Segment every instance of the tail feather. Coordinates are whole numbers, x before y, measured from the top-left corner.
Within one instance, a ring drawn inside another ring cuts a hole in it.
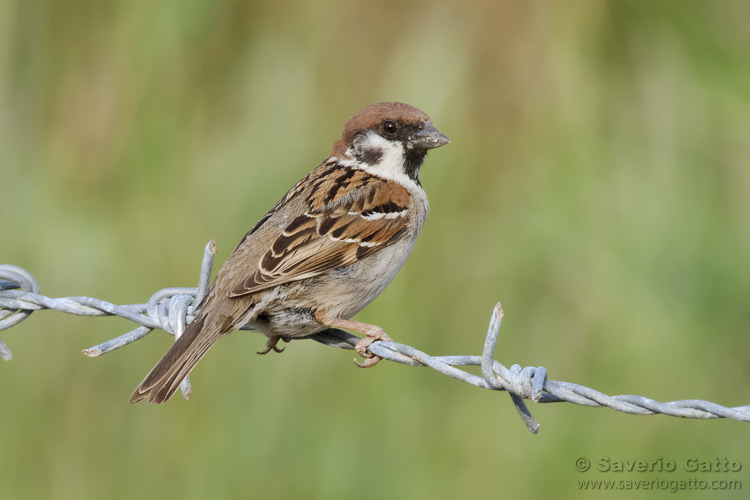
[[[167,401],[176,391],[182,381],[213,344],[223,335],[220,326],[212,324],[205,328],[206,314],[197,317],[148,374],[131,395],[130,402],[135,403],[144,399],[157,404]]]

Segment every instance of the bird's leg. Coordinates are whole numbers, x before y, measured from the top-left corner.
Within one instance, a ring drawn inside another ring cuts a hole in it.
[[[275,352],[280,353],[284,351],[284,348],[277,347],[279,340],[283,340],[288,343],[288,339],[283,339],[280,335],[269,335],[267,341],[265,350],[256,353],[262,355],[264,355],[272,350]]]
[[[361,364],[355,358],[355,364],[361,368],[365,368],[375,366],[382,358],[367,351],[367,347],[375,341],[384,341],[391,342],[392,340],[382,328],[377,326],[351,320],[336,319],[327,321],[324,323],[332,327],[337,327],[365,334],[365,337],[359,340],[355,346],[355,351],[365,359]]]

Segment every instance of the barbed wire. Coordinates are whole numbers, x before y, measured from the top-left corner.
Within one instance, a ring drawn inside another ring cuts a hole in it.
[[[499,302],[493,311],[482,355],[454,356],[432,356],[402,343],[377,341],[367,347],[370,352],[387,360],[413,366],[425,366],[443,374],[481,388],[508,392],[523,421],[532,433],[538,433],[539,425],[531,415],[524,401],[527,399],[537,403],[566,402],[589,407],[607,407],[624,413],[644,415],[659,414],[687,418],[729,418],[750,423],[750,405],[731,408],[702,400],[687,400],[660,402],[640,396],[630,395],[610,396],[581,385],[547,379],[547,370],[542,367],[522,367],[515,364],[508,368],[493,359],[504,312]],[[102,355],[141,339],[155,329],[162,329],[178,338],[192,318],[195,306],[208,291],[216,244],[212,240],[205,248],[198,287],[176,287],[163,289],[153,294],[146,304],[117,305],[98,299],[87,297],[50,298],[41,294],[39,284],[32,274],[20,267],[11,265],[0,265],[0,332],[19,323],[36,310],[51,309],[71,314],[87,316],[120,316],[141,325],[130,332],[82,351],[91,358]],[[329,329],[308,338],[329,346],[344,349],[353,349],[360,337],[339,329]],[[0,357],[8,361],[12,356],[9,347],[0,339]],[[192,392],[187,376],[180,386],[186,400]],[[472,374],[457,367],[480,366],[482,376]]]

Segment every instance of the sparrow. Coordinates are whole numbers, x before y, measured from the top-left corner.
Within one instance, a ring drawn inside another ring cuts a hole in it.
[[[367,351],[367,346],[377,340],[392,340],[382,328],[350,319],[380,294],[400,270],[414,246],[429,211],[428,200],[420,182],[419,173],[427,152],[450,142],[419,109],[403,103],[383,102],[365,107],[349,118],[329,157],[287,192],[281,199],[243,238],[219,271],[209,292],[196,308],[196,317],[135,390],[130,399],[131,404],[146,399],[153,404],[167,401],[196,364],[221,337],[245,325],[268,336],[266,349],[258,354],[281,350],[276,343],[309,336],[329,328],[347,329],[365,335],[354,347],[364,360],[360,367],[374,366],[380,359]]]

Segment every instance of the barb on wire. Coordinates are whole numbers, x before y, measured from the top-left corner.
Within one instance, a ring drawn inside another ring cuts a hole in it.
[[[550,380],[544,367],[521,367],[517,364],[507,368],[494,359],[503,313],[502,306],[498,303],[493,312],[481,356],[431,356],[410,346],[393,342],[376,341],[367,348],[370,352],[387,360],[413,366],[424,366],[477,387],[507,392],[525,424],[532,433],[537,433],[539,425],[532,416],[524,401],[528,399],[536,403],[567,402],[584,406],[604,406],[621,412],[640,415],[661,414],[686,418],[729,418],[750,423],[750,405],[731,408],[701,400],[688,400],[660,402],[640,396],[629,395],[609,396],[593,389],[572,383]],[[178,338],[193,317],[194,308],[207,293],[216,247],[211,240],[205,248],[198,288],[168,288],[158,291],[145,304],[119,305],[88,297],[49,298],[41,294],[38,282],[28,271],[13,265],[0,265],[0,331],[20,323],[36,310],[51,309],[72,314],[90,316],[118,315],[141,325],[130,332],[82,351],[89,357],[99,356],[139,340],[155,329],[162,329]],[[327,346],[352,350],[360,337],[338,329],[329,329],[309,337]],[[0,358],[11,360],[11,351],[0,339]],[[180,386],[185,399],[189,397],[192,390],[187,376]],[[482,376],[472,374],[459,368],[465,366],[480,366]]]

